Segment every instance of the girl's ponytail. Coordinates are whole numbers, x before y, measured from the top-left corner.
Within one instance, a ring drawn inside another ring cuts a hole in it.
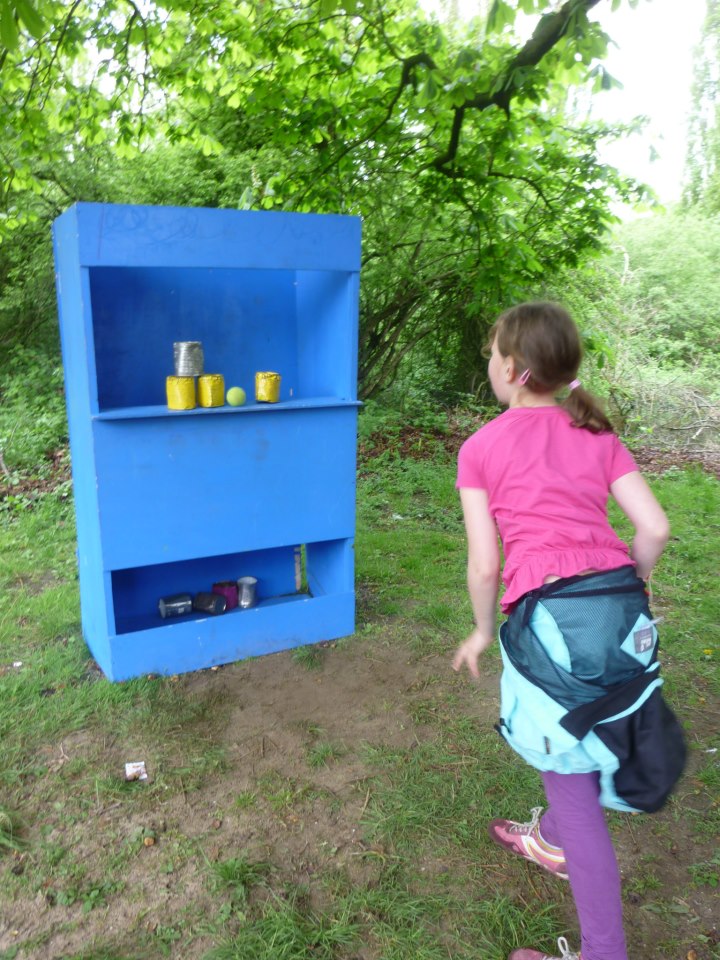
[[[565,408],[572,418],[573,426],[590,430],[595,433],[606,432],[613,432],[613,426],[603,410],[600,401],[586,390],[582,386],[578,380],[574,380],[570,385],[570,394],[559,404]]]
[[[578,329],[568,312],[559,304],[543,301],[521,303],[507,310],[498,317],[490,332],[490,345],[495,340],[501,356],[512,356],[518,370],[524,371],[520,383],[532,392],[559,392],[569,385],[569,395],[559,403],[570,413],[574,426],[594,432],[612,432],[613,428],[598,399],[584,389],[576,378],[582,357],[582,345]]]

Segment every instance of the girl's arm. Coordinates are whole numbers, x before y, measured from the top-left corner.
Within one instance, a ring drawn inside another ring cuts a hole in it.
[[[610,492],[635,529],[635,533],[630,552],[631,557],[635,562],[638,576],[644,580],[648,579],[669,538],[670,530],[668,519],[647,483],[638,471],[633,471],[617,479],[610,487]]]
[[[465,664],[473,676],[479,677],[477,662],[480,654],[491,645],[495,637],[496,613],[500,567],[500,558],[497,529],[489,511],[487,494],[485,490],[463,487],[460,491],[468,544],[467,582],[476,628],[458,649],[452,663],[453,669],[458,670]]]

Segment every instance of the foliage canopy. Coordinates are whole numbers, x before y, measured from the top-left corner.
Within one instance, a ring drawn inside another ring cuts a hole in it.
[[[437,22],[408,0],[292,0],[237,3],[233,0],[169,0],[161,6],[149,0],[76,0],[70,5],[54,0],[0,0],[2,165],[0,236],[31,218],[50,219],[76,198],[164,203],[173,186],[142,180],[153,155],[163,151],[170,176],[177,176],[190,150],[206,188],[183,201],[249,208],[358,213],[364,217],[364,258],[360,377],[365,397],[375,394],[394,378],[407,353],[431,338],[453,373],[451,387],[468,387],[489,318],[509,299],[525,295],[543,278],[596,250],[611,219],[610,201],[638,196],[640,189],[597,160],[597,140],[623,132],[579,121],[566,111],[567,88],[591,82],[598,92],[614,83],[600,63],[609,39],[588,14],[602,1],[619,7],[620,0],[493,0],[487,16],[463,25]],[[101,181],[76,174],[94,164],[116,174]]]

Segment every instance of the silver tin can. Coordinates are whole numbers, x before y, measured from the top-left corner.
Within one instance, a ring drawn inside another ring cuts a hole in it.
[[[204,357],[202,343],[198,341],[182,341],[173,343],[175,376],[201,376],[204,372]]]
[[[190,594],[179,594],[160,598],[158,602],[158,607],[161,617],[166,618],[184,615],[190,613],[192,609],[192,598]]]
[[[250,576],[245,576],[237,579],[238,595],[238,606],[242,609],[248,609],[255,606],[257,602],[257,578]]]

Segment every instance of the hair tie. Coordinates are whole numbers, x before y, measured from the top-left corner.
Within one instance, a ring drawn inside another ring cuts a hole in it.
[[[569,389],[571,392],[577,388],[581,386],[581,381],[578,379],[573,379],[569,384]]]
[[[527,382],[531,376],[531,372],[529,368],[521,374],[518,381],[520,386],[524,386]]]

